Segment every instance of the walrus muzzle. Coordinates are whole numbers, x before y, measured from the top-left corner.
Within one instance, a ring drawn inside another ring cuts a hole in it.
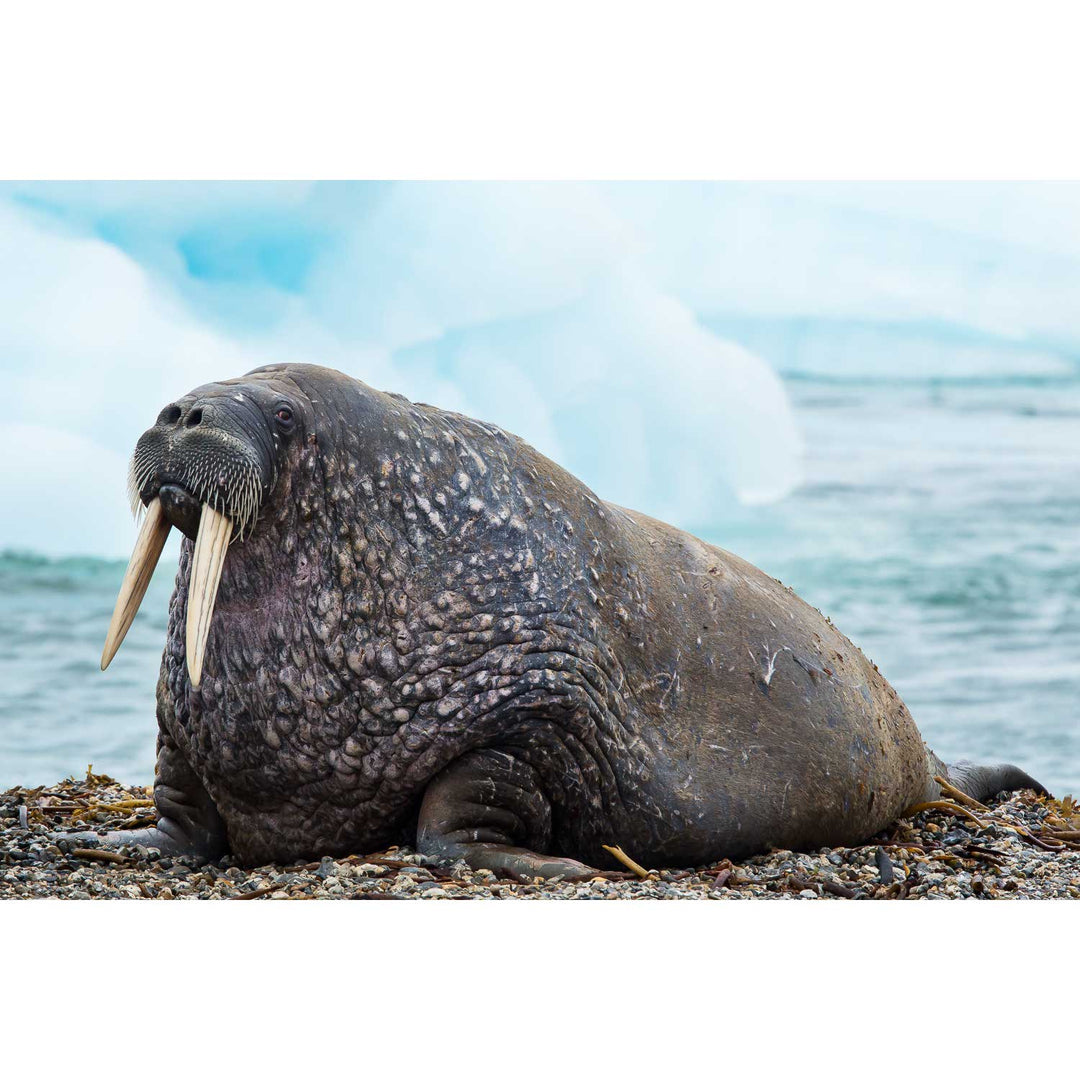
[[[191,569],[186,619],[187,666],[192,685],[197,688],[200,684],[205,650],[226,553],[233,530],[232,520],[203,502]],[[101,670],[106,669],[124,639],[141,604],[171,527],[163,512],[160,497],[155,497],[150,503],[123,580],[107,634],[101,661]]]
[[[226,552],[233,537],[242,539],[254,530],[264,499],[273,486],[280,457],[296,424],[286,386],[225,383],[205,385],[162,409],[154,425],[140,436],[129,465],[128,489],[134,512],[146,506],[146,515],[122,583],[100,661],[103,670],[109,665],[135,618],[171,528],[175,527],[195,543],[188,582],[186,622],[186,661],[192,687],[199,687]]]

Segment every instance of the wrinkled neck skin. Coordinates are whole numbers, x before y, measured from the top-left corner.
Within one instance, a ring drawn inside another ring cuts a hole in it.
[[[556,740],[569,759],[558,768],[594,770],[607,753],[594,745],[597,715],[602,729],[624,724],[616,683],[623,682],[613,655],[595,642],[586,558],[603,537],[605,508],[580,485],[531,467],[536,453],[498,429],[350,383],[350,399],[330,401],[319,413],[319,424],[297,441],[252,534],[228,549],[199,689],[192,688],[186,668],[184,632],[192,543],[185,539],[171,608],[158,717],[202,779],[228,824],[233,848],[252,860],[301,849],[326,853],[401,839],[409,811],[430,778],[468,749],[521,739],[523,756],[537,753],[538,731],[551,722],[534,714],[565,691],[568,730],[593,716],[591,725]],[[579,544],[573,534],[584,525],[593,539]],[[622,731],[607,731],[621,745]]]

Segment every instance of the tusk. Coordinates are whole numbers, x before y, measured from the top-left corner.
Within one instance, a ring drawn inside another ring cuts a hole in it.
[[[187,667],[193,687],[199,688],[206,645],[226,552],[233,528],[234,522],[204,502],[194,551],[189,581],[186,632]]]
[[[160,500],[156,497],[149,505],[145,519],[136,541],[119,593],[107,634],[101,660],[101,671],[107,668],[125,637],[140,606],[171,527],[164,516]]]

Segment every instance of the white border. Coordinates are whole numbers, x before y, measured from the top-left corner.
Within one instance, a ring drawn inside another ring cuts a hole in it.
[[[1076,130],[1076,8],[1064,3],[1006,4],[912,0],[900,6],[853,2],[786,3],[479,2],[341,3],[191,2],[182,6],[103,2],[26,5],[5,12],[0,57],[0,98],[4,103],[0,174],[15,178],[396,178],[1055,179],[1080,177]]]
[[[1077,960],[1076,907],[1069,902],[600,902],[202,903],[11,901],[0,905],[5,947],[0,1013],[4,1017],[5,1063],[68,1061],[80,1076],[113,1075],[126,1062],[165,1076],[225,1075],[224,1068],[277,1077],[298,1068],[315,1075],[360,1074],[391,1066],[397,1075],[591,1076],[607,1070],[665,1076],[695,1071],[918,1076],[952,1063],[966,1075],[1023,1065],[1024,1075],[1042,1075],[1056,1064],[1075,1071],[1069,1036],[1076,1004],[1070,990]]]

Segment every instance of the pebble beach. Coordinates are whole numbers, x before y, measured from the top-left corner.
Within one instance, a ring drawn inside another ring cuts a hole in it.
[[[63,832],[145,827],[154,820],[149,788],[128,786],[89,771],[85,778],[32,789],[15,787],[0,795],[0,899],[37,898],[78,899],[370,900],[639,899],[670,900],[887,900],[1080,898],[1080,804],[1019,792],[985,805],[945,798],[911,814],[862,846],[803,853],[778,850],[734,864],[726,860],[707,867],[656,870],[634,864],[632,851],[624,854],[631,869],[602,871],[587,881],[513,880],[458,864],[439,867],[406,847],[291,866],[241,867],[229,856],[211,864],[194,858],[161,856],[157,850],[134,845],[110,850],[84,837],[66,839]]]

